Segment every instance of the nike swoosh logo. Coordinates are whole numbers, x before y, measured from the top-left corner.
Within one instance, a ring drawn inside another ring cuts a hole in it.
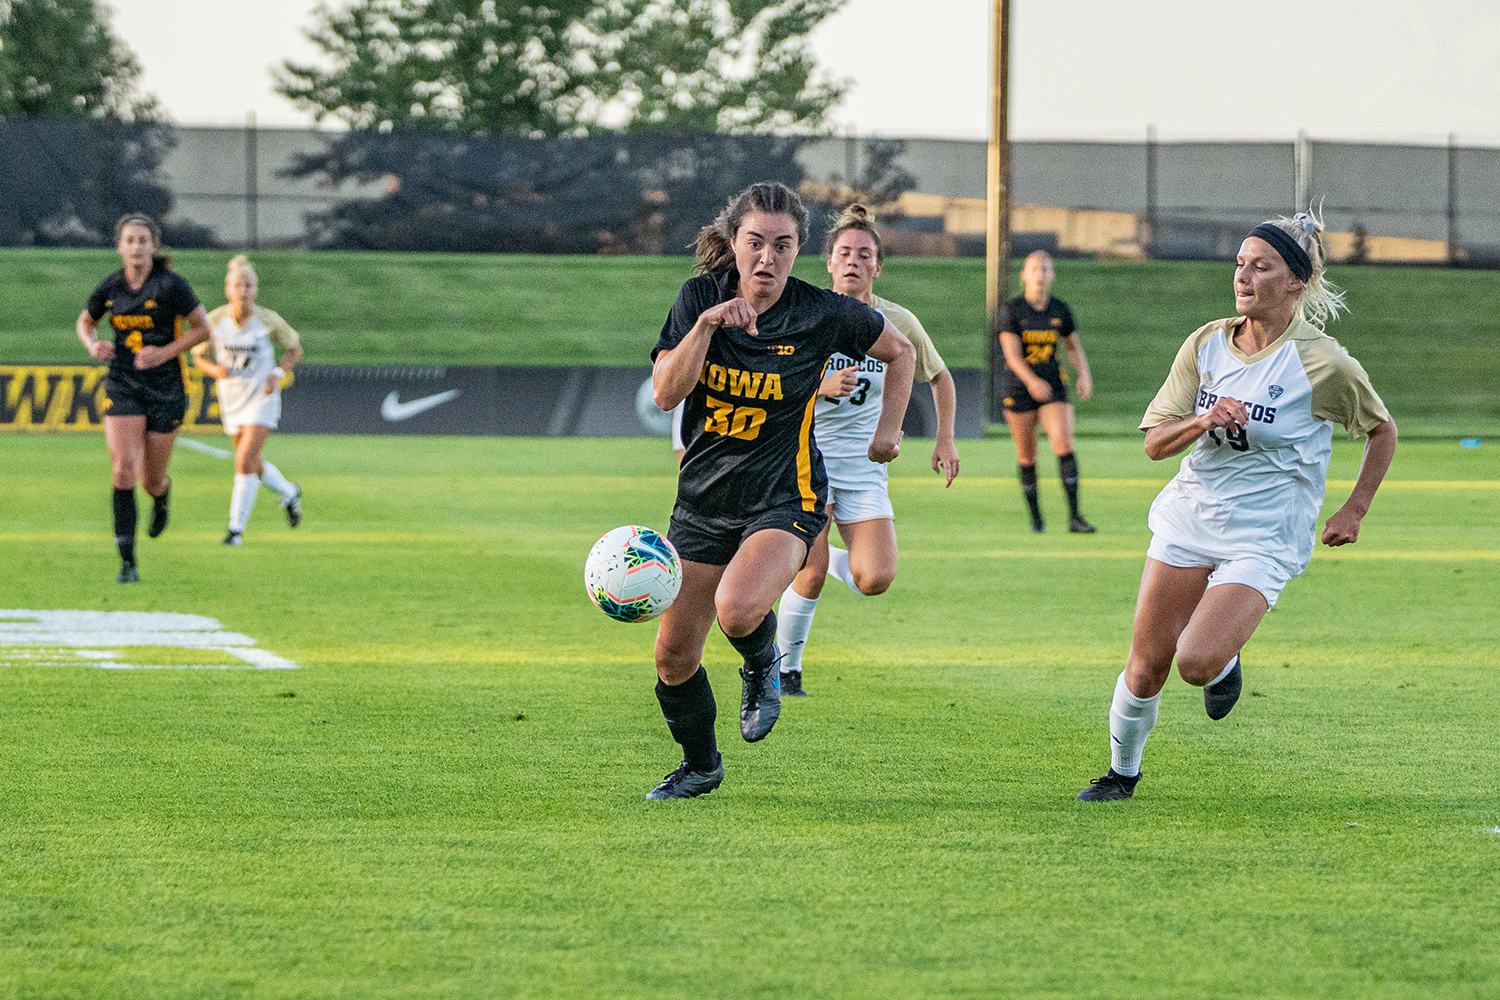
[[[404,421],[452,400],[459,395],[459,390],[453,389],[436,394],[400,403],[397,391],[391,391],[385,398],[381,407],[381,415],[387,422],[397,422]]]

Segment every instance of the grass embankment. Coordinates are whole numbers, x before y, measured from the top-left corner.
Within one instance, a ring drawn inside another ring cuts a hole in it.
[[[336,364],[403,363],[447,364],[646,365],[650,348],[689,265],[687,259],[266,252],[255,254],[265,304],[283,313],[307,338],[308,362]],[[1330,329],[1365,366],[1406,433],[1445,436],[1500,434],[1500,325],[1495,319],[1500,272],[1338,267],[1331,276],[1347,288],[1353,312]],[[1221,263],[1060,261],[1056,292],[1073,306],[1096,379],[1096,398],[1078,407],[1079,427],[1089,433],[1131,433],[1185,336],[1208,320],[1231,314],[1230,267]],[[88,293],[118,262],[108,251],[0,250],[0,363],[82,360],[71,330]],[[974,259],[890,259],[878,290],[918,314],[952,368],[983,367],[985,344],[983,263]],[[177,254],[178,266],[210,306],[220,302],[226,252],[189,251]],[[821,260],[804,257],[796,272],[808,281],[827,282]]]

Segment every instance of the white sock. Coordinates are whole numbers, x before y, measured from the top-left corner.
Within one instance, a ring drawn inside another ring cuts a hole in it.
[[[260,484],[276,492],[285,498],[290,499],[296,495],[297,491],[296,487],[288,481],[274,465],[268,462],[263,462],[263,471],[260,477]]]
[[[1211,686],[1218,683],[1226,677],[1238,663],[1238,658],[1239,654],[1236,654],[1216,677],[1208,683],[1205,687]]]
[[[230,531],[243,532],[254,507],[261,478],[254,474],[235,474],[232,492],[229,525]]]
[[[815,611],[819,598],[805,598],[789,586],[781,598],[777,613],[777,645],[785,657],[781,662],[780,670],[801,672],[803,651],[811,630]]]
[[[853,593],[860,596],[866,596],[858,588],[853,581],[849,565],[849,553],[845,550],[830,545],[829,549],[830,557],[828,573],[848,586]]]
[[[1129,692],[1123,670],[1117,681],[1110,712],[1111,766],[1116,773],[1127,776],[1139,775],[1142,752],[1147,739],[1157,720],[1161,692],[1150,698],[1140,698]]]

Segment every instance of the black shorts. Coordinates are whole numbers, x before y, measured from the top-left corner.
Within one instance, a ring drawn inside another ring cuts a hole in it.
[[[778,507],[752,515],[732,518],[709,516],[690,510],[679,504],[672,512],[668,537],[683,559],[711,565],[724,565],[730,562],[743,541],[755,532],[766,529],[780,529],[794,534],[810,548],[827,522],[827,514],[822,510],[811,512],[803,510],[800,504]]]
[[[188,403],[186,394],[179,381],[166,388],[158,389],[132,380],[118,379],[112,374],[107,376],[105,385],[106,405],[103,415],[107,417],[146,416],[146,431],[157,433],[171,433],[181,427]]]
[[[1009,412],[1022,413],[1035,412],[1042,406],[1055,402],[1069,402],[1066,384],[1059,378],[1047,380],[1052,392],[1052,399],[1044,402],[1039,402],[1032,398],[1024,385],[1017,380],[1007,379],[1002,384],[1004,410]]]

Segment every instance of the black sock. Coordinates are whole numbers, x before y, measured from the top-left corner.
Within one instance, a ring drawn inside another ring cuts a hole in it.
[[[116,542],[123,562],[131,563],[135,562],[134,547],[137,524],[137,508],[134,488],[122,489],[113,489],[113,507]]]
[[[696,673],[681,685],[669,686],[658,680],[656,692],[665,719],[675,741],[682,746],[685,760],[692,770],[709,771],[718,766],[719,759],[715,735],[716,704],[706,672],[701,664]]]
[[[774,611],[768,611],[761,624],[749,634],[741,637],[726,636],[731,645],[745,660],[749,666],[759,667],[770,663],[773,659],[772,648],[777,628],[777,620]]]
[[[160,495],[153,496],[153,500],[154,508],[159,509],[167,505],[169,501],[171,486],[171,482],[168,478],[166,487]]]
[[[1058,458],[1060,476],[1065,490],[1070,508],[1071,517],[1076,520],[1080,518],[1078,503],[1078,483],[1079,473],[1075,453],[1071,452]]]
[[[1018,467],[1022,491],[1028,505],[1033,522],[1039,524],[1043,521],[1039,505],[1037,487],[1036,467],[1033,465],[1023,465],[1018,465]]]

